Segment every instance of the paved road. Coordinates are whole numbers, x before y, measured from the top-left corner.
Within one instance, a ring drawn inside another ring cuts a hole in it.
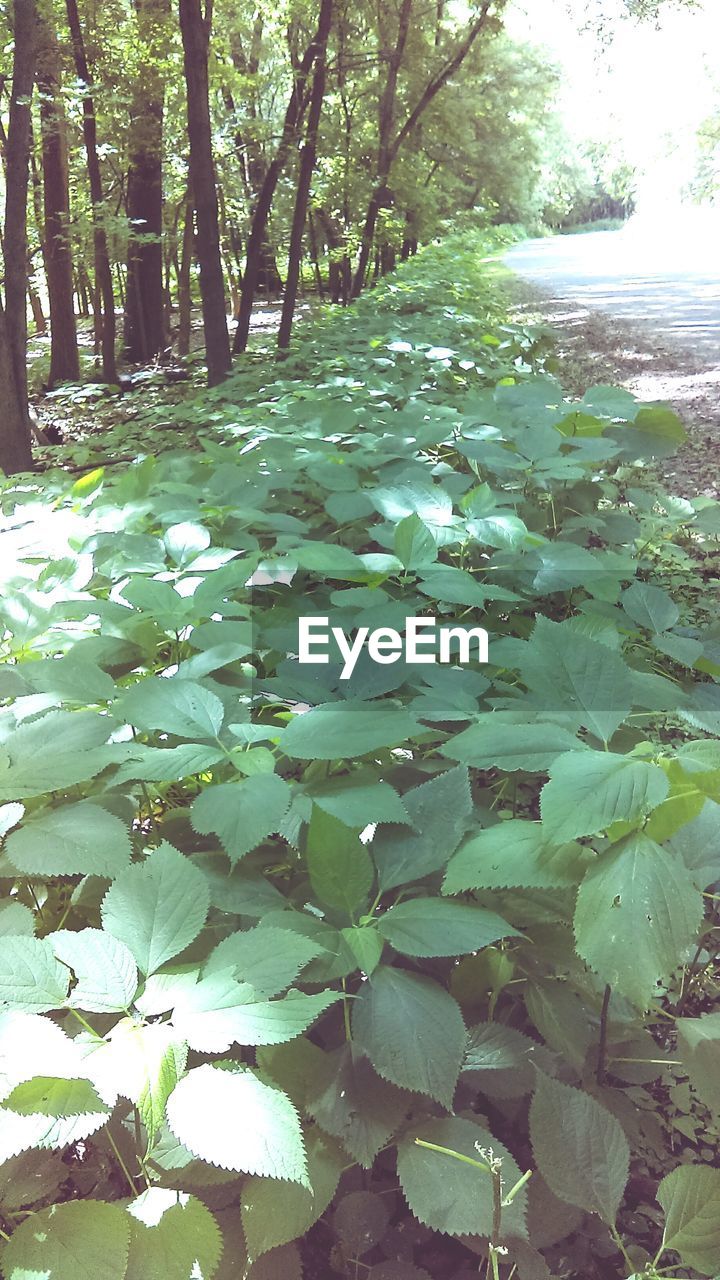
[[[688,216],[678,222],[670,222],[660,229],[638,219],[619,231],[552,237],[524,242],[511,249],[504,260],[512,270],[558,299],[570,300],[646,326],[654,333],[694,352],[706,364],[715,365],[720,359],[720,216]]]

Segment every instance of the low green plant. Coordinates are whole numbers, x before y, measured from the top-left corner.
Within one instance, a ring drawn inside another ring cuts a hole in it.
[[[716,1132],[720,1018],[695,1001],[716,958],[717,805],[720,798],[718,635],[706,589],[692,593],[702,555],[717,547],[720,505],[706,498],[683,501],[652,488],[645,465],[684,439],[675,414],[603,386],[570,403],[554,377],[547,333],[504,324],[484,241],[430,248],[340,319],[320,322],[272,373],[254,361],[221,388],[178,404],[172,425],[193,429],[192,448],[169,447],[155,408],[144,420],[164,449],[128,468],[6,484],[0,791],[4,901],[0,910],[0,1202],[4,1279],[299,1277],[303,1247],[313,1274],[411,1280],[427,1276],[412,1257],[436,1233],[444,1234],[458,1276],[484,1258],[495,1277],[549,1276],[557,1246],[575,1233],[617,1259],[618,1275],[638,1269],[622,1206],[631,1167],[648,1171],[667,1219],[661,1247],[704,1276],[720,1269],[720,1171],[669,1156],[654,1097],[683,1065],[708,1132]],[[306,668],[295,659],[299,617],[329,617],[347,632],[432,615],[445,622],[482,622],[490,634],[490,664],[445,668],[359,661],[350,681],[340,679],[340,660]],[[506,1188],[498,1231],[496,1177],[476,1167],[478,1147],[491,1152]],[[660,1249],[659,1209],[651,1207],[649,1232]],[[409,1236],[396,1228],[409,1209],[415,1223]]]

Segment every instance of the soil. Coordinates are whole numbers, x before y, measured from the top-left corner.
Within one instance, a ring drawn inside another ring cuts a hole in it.
[[[695,351],[658,336],[650,326],[622,320],[606,312],[543,291],[514,275],[507,283],[512,309],[511,319],[523,323],[542,323],[552,326],[557,335],[561,382],[572,395],[582,395],[589,386],[605,383],[623,386],[645,401],[667,403],[680,415],[688,433],[688,441],[674,456],[656,465],[667,492],[690,498],[701,494],[720,499],[720,351],[714,365],[705,351]]]

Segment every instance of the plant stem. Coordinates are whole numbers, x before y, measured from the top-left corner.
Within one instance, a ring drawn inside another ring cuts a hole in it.
[[[604,1085],[606,1077],[607,1047],[608,1021],[608,1014],[611,995],[611,987],[607,985],[604,992],[601,1011],[600,1028],[596,1074],[597,1085]]]
[[[134,1199],[137,1195],[137,1188],[133,1179],[115,1142],[108,1127],[106,1133],[109,1143],[125,1177]]]

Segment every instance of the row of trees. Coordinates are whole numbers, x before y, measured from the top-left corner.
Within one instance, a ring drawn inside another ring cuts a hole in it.
[[[0,313],[0,394],[5,405],[0,464],[8,473],[31,465],[26,383],[27,298],[37,327],[50,326],[49,386],[80,378],[77,317],[92,312],[96,362],[106,383],[117,383],[117,310],[123,313],[121,354],[129,362],[147,362],[169,348],[173,319],[177,354],[189,352],[193,287],[199,282],[209,383],[219,382],[246,345],[257,291],[284,293],[278,339],[281,350],[289,345],[299,288],[308,275],[321,296],[344,304],[461,209],[481,208],[488,219],[519,219],[537,214],[537,184],[555,79],[536,52],[512,44],[501,32],[505,0],[479,0],[462,12],[444,0],[174,0],[16,0],[7,9],[6,53],[0,57],[0,139],[5,189],[3,309]],[[231,345],[227,310],[237,319]]]

